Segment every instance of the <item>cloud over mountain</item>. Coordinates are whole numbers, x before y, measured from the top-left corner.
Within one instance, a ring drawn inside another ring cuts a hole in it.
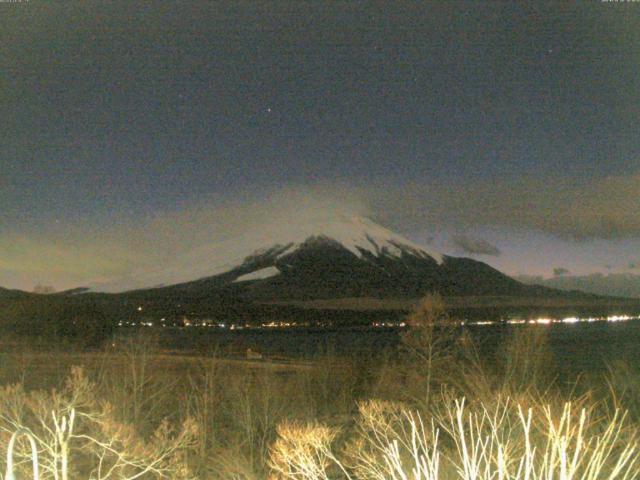
[[[560,179],[520,178],[499,178],[459,181],[454,188],[447,182],[430,181],[399,186],[382,183],[328,183],[281,188],[274,187],[268,191],[238,192],[235,198],[199,195],[170,210],[156,211],[148,217],[128,216],[125,210],[114,211],[109,218],[74,225],[67,222],[58,226],[5,230],[0,238],[0,284],[29,289],[38,283],[54,285],[58,289],[76,286],[80,283],[103,280],[115,274],[123,275],[141,265],[148,265],[195,248],[206,242],[225,241],[237,236],[254,235],[269,237],[269,228],[312,216],[329,218],[339,212],[366,216],[399,233],[410,237],[418,231],[424,239],[444,231],[465,231],[486,226],[544,233],[569,241],[599,239],[614,240],[640,237],[640,174],[635,175],[565,181]],[[501,255],[501,249],[490,242],[474,235],[459,235],[452,240],[455,247],[468,254]]]
[[[124,216],[102,224],[85,223],[77,225],[62,225],[37,231],[9,231],[0,237],[0,284],[30,290],[38,283],[50,284],[61,290],[91,283],[108,282],[110,278],[134,275],[138,269],[148,269],[181,255],[185,255],[207,243],[233,244],[237,239],[244,240],[249,239],[258,246],[268,244],[278,233],[278,228],[312,220],[320,224],[327,222],[339,215],[369,215],[368,210],[361,200],[346,188],[335,186],[295,187],[267,192],[245,192],[233,200],[204,196],[188,205],[157,213],[147,218],[128,218]]]
[[[640,236],[640,191],[637,187],[640,182],[640,174],[583,179],[543,178],[494,178],[460,182],[453,189],[449,184],[436,182],[406,185],[398,189],[389,188],[382,185],[368,194],[372,208],[396,227],[413,228],[422,225],[456,224],[462,228],[488,225],[513,227],[546,233],[570,240],[603,239],[620,239]]]
[[[483,239],[475,238],[465,235],[455,235],[452,239],[453,244],[459,249],[466,254],[475,254],[484,255],[499,256],[501,252],[498,247],[490,243]]]

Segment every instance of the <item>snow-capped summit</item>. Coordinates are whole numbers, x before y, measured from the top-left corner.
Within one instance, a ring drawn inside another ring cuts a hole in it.
[[[321,223],[312,223],[291,225],[286,229],[280,230],[281,234],[275,245],[254,251],[249,257],[258,256],[277,247],[277,257],[280,258],[293,252],[311,239],[318,239],[322,238],[340,245],[360,259],[367,254],[377,257],[384,255],[392,257],[400,257],[405,252],[423,258],[430,257],[440,264],[443,259],[441,254],[431,251],[379,225],[367,218],[356,216],[341,216],[335,219]]]
[[[387,229],[365,217],[345,214],[331,216],[320,213],[280,222],[276,225],[267,225],[201,245],[186,254],[176,256],[165,261],[160,265],[135,269],[126,277],[91,286],[91,291],[114,292],[174,285],[227,274],[236,282],[259,280],[276,276],[291,263],[290,259],[298,257],[313,246],[329,246],[335,251],[341,251],[355,261],[378,263],[385,259],[390,260],[411,257],[439,264],[443,263],[443,256],[411,241]]]

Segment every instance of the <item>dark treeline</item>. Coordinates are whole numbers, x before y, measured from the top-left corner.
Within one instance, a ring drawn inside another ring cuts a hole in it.
[[[112,303],[99,301],[94,298],[86,297],[74,297],[59,295],[32,295],[0,302],[0,331],[4,334],[35,339],[40,338],[50,342],[62,341],[71,342],[80,347],[97,347],[104,343],[114,332],[119,321],[123,319],[123,312]]]
[[[119,325],[134,326],[143,323],[172,327],[195,326],[204,321],[211,325],[260,326],[274,322],[285,325],[309,328],[366,328],[374,325],[399,324],[409,312],[400,310],[386,311],[363,310],[313,309],[290,305],[263,304],[240,298],[220,298],[216,296],[181,294],[157,296],[148,292],[133,292],[117,295],[88,293],[74,294],[65,293],[51,294],[12,293],[0,291],[0,332],[6,335],[44,339],[50,342],[70,342],[80,347],[92,348],[99,346],[111,338]],[[615,306],[565,307],[515,306],[478,306],[476,307],[450,308],[449,312],[455,319],[472,321],[546,317],[561,318],[568,316],[603,316],[622,313],[637,314],[637,308],[625,309]]]

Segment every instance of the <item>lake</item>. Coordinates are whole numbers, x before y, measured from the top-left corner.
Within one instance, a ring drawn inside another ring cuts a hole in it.
[[[213,328],[179,328],[153,329],[160,332],[161,347],[182,352],[202,353],[211,352],[217,349],[229,355],[243,356],[248,348],[261,353],[267,357],[310,358],[320,353],[329,352],[341,355],[377,355],[398,345],[403,328],[367,328],[321,329],[304,328],[288,329],[253,329],[233,330]],[[602,370],[609,363],[620,360],[635,366],[640,364],[640,319],[616,322],[596,321],[592,322],[540,324],[533,327],[547,330],[550,347],[562,369],[571,372]],[[492,354],[509,336],[515,329],[526,328],[522,325],[500,323],[489,325],[468,325],[464,327],[480,345],[483,353]]]

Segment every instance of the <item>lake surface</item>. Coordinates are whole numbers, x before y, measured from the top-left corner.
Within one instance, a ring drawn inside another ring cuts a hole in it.
[[[185,328],[181,329],[162,329],[160,339],[162,348],[175,349],[183,352],[202,353],[212,352],[217,349],[227,354],[242,356],[248,348],[270,357],[307,358],[326,352],[342,355],[377,355],[398,345],[402,328],[305,329],[249,329],[232,331],[213,328]],[[547,331],[549,343],[559,365],[564,370],[575,372],[601,370],[611,363],[620,360],[640,369],[640,320],[630,320],[625,322],[559,323],[532,326]],[[523,325],[495,324],[491,325],[469,325],[465,327],[481,346],[483,352],[490,354],[506,341],[515,329],[527,328]]]

